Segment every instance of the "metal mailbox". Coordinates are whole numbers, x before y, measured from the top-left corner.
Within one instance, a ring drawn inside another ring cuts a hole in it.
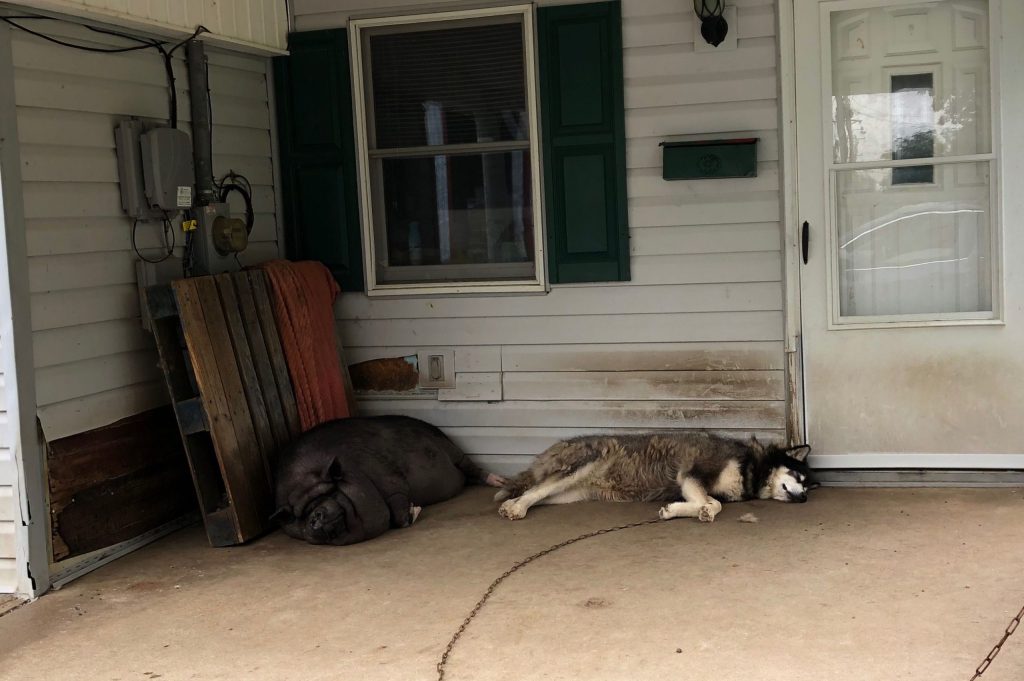
[[[757,177],[757,158],[756,151],[758,138],[742,138],[675,142],[662,142],[663,158],[663,179],[670,180],[713,179],[728,178]]]

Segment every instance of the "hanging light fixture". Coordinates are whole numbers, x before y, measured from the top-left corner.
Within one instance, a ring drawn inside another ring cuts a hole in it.
[[[723,42],[728,31],[728,24],[723,15],[725,7],[724,0],[693,0],[694,11],[701,22],[701,34],[708,43],[716,47]]]

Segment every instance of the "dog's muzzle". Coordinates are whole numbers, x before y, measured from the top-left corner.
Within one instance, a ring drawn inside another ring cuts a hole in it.
[[[799,503],[803,503],[807,502],[807,494],[805,490],[799,493],[794,493],[787,490],[786,491],[789,498],[790,502]]]

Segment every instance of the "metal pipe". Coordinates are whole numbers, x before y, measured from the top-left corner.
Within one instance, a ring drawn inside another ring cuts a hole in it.
[[[192,134],[197,201],[200,207],[217,201],[213,181],[212,142],[212,117],[209,96],[207,61],[203,41],[192,39],[187,44],[187,59],[189,86],[191,102]]]

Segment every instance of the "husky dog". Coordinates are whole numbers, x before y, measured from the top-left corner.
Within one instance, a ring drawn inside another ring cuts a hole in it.
[[[590,500],[621,501],[669,501],[659,512],[660,518],[696,517],[703,522],[712,522],[722,508],[722,502],[743,501],[757,498],[802,503],[807,501],[807,490],[815,486],[805,460],[810,448],[806,445],[788,448],[763,444],[753,437],[748,441],[724,438],[703,431],[614,436],[583,436],[555,444],[539,456],[528,470],[509,480],[495,496],[495,501],[502,502],[498,515],[511,520],[523,519],[531,507],[538,504],[562,504]]]

